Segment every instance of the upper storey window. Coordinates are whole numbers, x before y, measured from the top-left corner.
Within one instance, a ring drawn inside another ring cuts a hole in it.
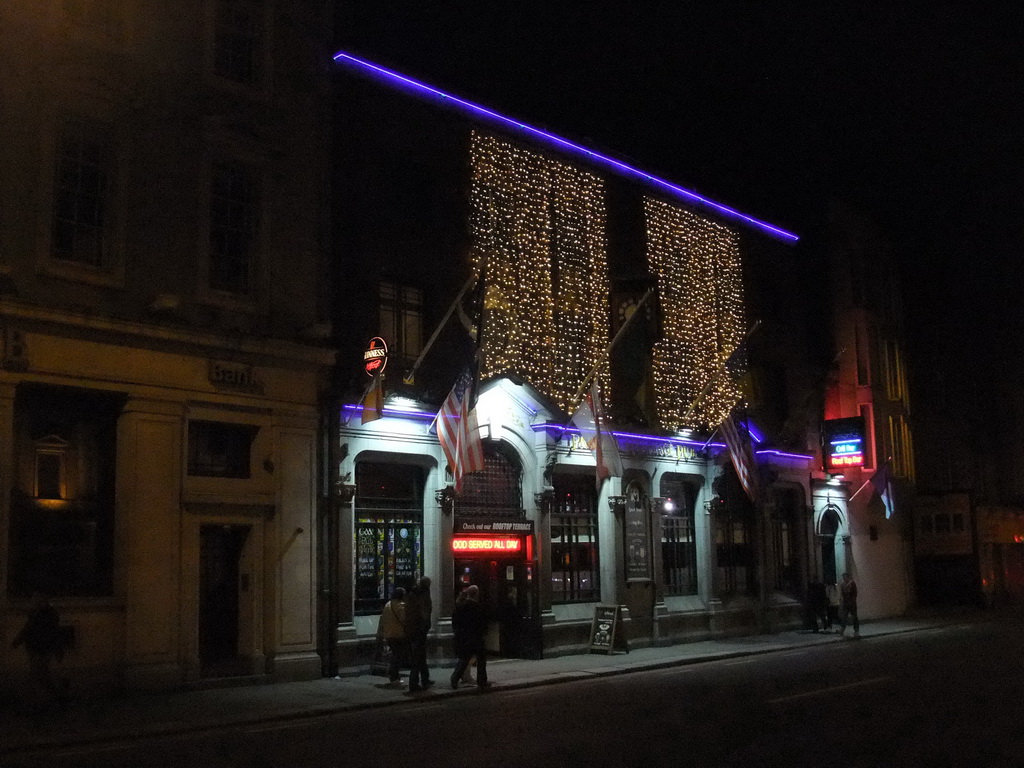
[[[210,246],[209,287],[215,290],[244,296],[251,292],[258,219],[258,182],[249,170],[233,163],[219,162],[212,167],[210,210]]]
[[[216,74],[244,85],[258,85],[263,77],[263,60],[265,44],[263,2],[259,0],[218,0],[216,9],[214,51],[214,66]]]
[[[51,251],[53,259],[99,269],[110,265],[111,210],[114,150],[110,138],[76,123],[65,130],[58,143],[54,195],[53,228]]]

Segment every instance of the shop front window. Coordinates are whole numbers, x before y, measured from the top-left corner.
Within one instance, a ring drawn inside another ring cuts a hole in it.
[[[117,420],[125,400],[121,396],[55,387],[21,385],[16,393],[14,421],[15,454],[10,510],[10,557],[8,563],[8,592],[19,597],[38,591],[54,597],[110,595],[113,588],[113,568],[116,444]]]
[[[597,498],[592,475],[555,474],[553,480],[555,495],[551,519],[552,598],[554,603],[588,602],[598,600],[600,596],[598,575],[599,571],[597,509]]]
[[[424,481],[422,469],[415,466],[362,461],[356,467],[355,533],[356,571],[355,610],[357,614],[374,614],[381,610],[395,587],[411,588],[416,579],[423,574],[423,495]]]
[[[685,480],[681,475],[664,475],[661,481],[660,495],[665,501],[662,508],[661,526],[662,534],[662,582],[665,596],[693,595],[697,593],[698,583],[696,558],[695,515],[697,499],[700,487],[697,482]]]

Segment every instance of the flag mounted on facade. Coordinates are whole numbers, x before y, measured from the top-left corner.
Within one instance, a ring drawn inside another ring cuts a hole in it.
[[[461,492],[464,475],[484,469],[483,448],[479,433],[474,394],[474,378],[468,369],[460,375],[447,398],[442,405],[435,422],[438,439],[453,474],[455,492]]]
[[[624,471],[616,440],[607,424],[596,379],[581,402],[571,419],[571,424],[579,430],[581,437],[595,454],[596,464],[596,477],[598,488],[605,478],[616,476],[621,477]]]
[[[361,401],[362,414],[360,423],[365,424],[382,418],[383,414],[384,401],[383,382],[383,375],[379,373],[373,377],[368,388]]]
[[[740,428],[731,414],[719,427],[728,448],[732,462],[740,482],[751,501],[757,502],[757,483],[756,466],[749,431],[745,426]]]
[[[889,463],[885,462],[874,473],[870,481],[882,501],[886,511],[886,519],[891,518],[894,512],[894,501],[892,492],[891,481],[892,478]]]

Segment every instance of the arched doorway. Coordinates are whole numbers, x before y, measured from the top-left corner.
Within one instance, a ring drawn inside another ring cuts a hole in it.
[[[822,581],[826,584],[837,584],[836,539],[840,524],[839,510],[835,505],[829,504],[823,512],[819,525],[819,538],[821,550],[822,572]]]

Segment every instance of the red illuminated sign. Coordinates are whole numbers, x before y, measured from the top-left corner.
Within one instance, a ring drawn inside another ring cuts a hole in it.
[[[452,548],[455,553],[466,554],[484,554],[518,552],[522,550],[522,538],[513,536],[467,537],[457,536],[452,541]]]
[[[364,369],[367,375],[374,376],[382,372],[386,366],[388,358],[388,350],[386,342],[380,337],[374,337],[369,342],[367,348],[364,352]]]

